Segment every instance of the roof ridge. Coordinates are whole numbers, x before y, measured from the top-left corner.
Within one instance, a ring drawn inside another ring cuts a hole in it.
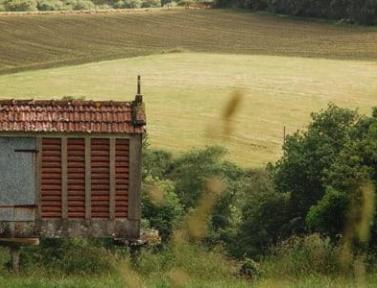
[[[84,100],[76,99],[70,100],[58,99],[48,100],[40,99],[42,100],[28,99],[0,99],[0,105],[12,105],[14,106],[23,105],[40,106],[54,105],[81,106],[79,105],[88,106],[93,106],[97,105],[106,106],[120,106],[127,105],[125,106],[131,105],[134,101],[128,101],[106,100]]]

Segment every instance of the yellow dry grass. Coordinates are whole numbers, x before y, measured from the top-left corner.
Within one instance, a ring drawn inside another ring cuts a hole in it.
[[[148,131],[152,147],[167,149],[173,151],[183,151],[195,147],[212,144],[225,145],[229,150],[231,159],[245,166],[256,167],[275,160],[280,156],[283,139],[283,127],[287,125],[287,132],[291,133],[307,124],[311,113],[325,107],[330,101],[345,107],[360,108],[361,113],[370,113],[372,106],[377,104],[377,63],[367,61],[353,61],[272,56],[260,56],[196,53],[177,53],[133,58],[13,74],[0,76],[1,98],[60,98],[64,96],[85,97],[89,99],[131,99],[136,91],[136,74],[142,74],[142,91],[145,96],[148,118]],[[237,89],[241,89],[242,97],[236,112],[231,118],[232,133],[226,137],[208,137],[208,130],[214,130],[223,120],[224,109]]]

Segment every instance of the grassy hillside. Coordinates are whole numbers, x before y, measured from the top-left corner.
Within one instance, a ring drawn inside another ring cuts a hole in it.
[[[0,73],[6,73],[28,69],[80,63],[150,54],[157,54],[179,48],[199,52],[301,56],[340,59],[359,59],[368,60],[377,58],[377,28],[372,28],[345,26],[337,26],[324,23],[317,23],[270,16],[263,16],[246,12],[238,12],[222,10],[185,10],[162,10],[101,14],[60,15],[0,16]]]
[[[1,98],[60,98],[64,96],[86,97],[86,99],[131,99],[136,91],[136,75],[140,73],[143,77],[143,91],[147,105],[148,121],[148,130],[153,147],[164,148],[174,151],[183,151],[195,146],[217,143],[228,147],[231,153],[231,159],[246,166],[258,166],[277,159],[281,152],[284,124],[290,134],[307,123],[311,112],[325,107],[330,101],[346,107],[360,107],[361,112],[369,114],[372,106],[377,104],[376,98],[377,84],[376,80],[377,62],[298,58],[297,57],[234,55],[198,53],[176,53],[171,54],[140,57],[44,70],[32,71],[0,76]],[[234,133],[227,139],[216,136],[223,130],[221,117],[224,108],[235,89],[241,89],[243,96],[240,109],[233,120]]]

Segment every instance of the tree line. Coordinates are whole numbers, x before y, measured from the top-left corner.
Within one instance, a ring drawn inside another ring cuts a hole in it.
[[[325,18],[328,19],[342,20],[353,23],[366,24],[376,24],[377,20],[377,0],[216,0],[219,7],[238,7],[251,9],[257,11],[269,11],[274,13],[278,13],[296,16]]]

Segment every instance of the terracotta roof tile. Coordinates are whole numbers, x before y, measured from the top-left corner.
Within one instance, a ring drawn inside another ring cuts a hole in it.
[[[89,101],[75,100],[71,101],[55,100],[0,100],[0,132],[53,132],[70,133],[74,132],[93,133],[124,133],[137,134],[144,133],[145,119],[145,115],[143,103],[135,101],[126,102],[104,101]]]

